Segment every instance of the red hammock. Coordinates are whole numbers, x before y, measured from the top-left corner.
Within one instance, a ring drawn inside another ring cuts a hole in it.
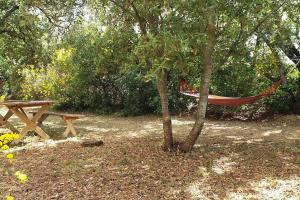
[[[228,97],[212,95],[208,95],[208,103],[210,104],[228,106],[239,106],[241,105],[253,103],[258,100],[263,98],[264,97],[274,94],[280,85],[285,82],[286,78],[283,74],[280,79],[272,84],[271,86],[260,93],[258,95],[245,97]],[[199,98],[200,95],[198,91],[197,91],[192,87],[187,84],[185,80],[181,80],[180,83],[180,93],[181,93],[188,96]]]

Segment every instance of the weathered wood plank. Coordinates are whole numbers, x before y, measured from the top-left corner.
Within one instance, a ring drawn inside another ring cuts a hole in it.
[[[9,129],[15,133],[19,133],[19,130],[13,126],[9,121],[8,123],[8,119],[13,115],[13,112],[9,110],[8,111],[4,117],[1,114],[0,117],[0,126],[4,126]]]
[[[28,107],[41,106],[46,105],[50,105],[54,103],[54,101],[16,101],[8,100],[10,101],[6,101],[0,102],[0,106],[1,105],[9,107],[15,107],[19,108]]]
[[[41,124],[47,117],[51,115],[56,116],[62,117],[65,122],[66,122],[67,126],[67,127],[63,134],[64,137],[68,137],[70,135],[75,136],[77,135],[76,130],[74,126],[73,121],[75,121],[77,119],[84,117],[84,115],[76,114],[65,113],[57,112],[44,112],[42,116],[39,119],[38,123]],[[37,111],[32,111],[29,113],[31,113],[35,116],[37,115]]]
[[[46,112],[44,113],[48,115],[59,116],[69,118],[80,118],[84,117],[84,115],[76,114],[67,113],[55,112]],[[36,111],[30,111],[30,113],[35,114],[36,114]]]
[[[30,131],[35,131],[41,138],[45,139],[49,139],[49,136],[38,126],[36,122],[39,118],[38,117],[34,118],[35,121],[29,119],[27,115],[22,112],[20,108],[16,107],[12,107],[11,110],[16,116],[18,116],[21,121],[26,124],[26,126],[21,132],[22,137],[23,137]],[[45,107],[49,107],[44,105],[37,113],[37,116],[42,116],[43,112],[46,112]]]

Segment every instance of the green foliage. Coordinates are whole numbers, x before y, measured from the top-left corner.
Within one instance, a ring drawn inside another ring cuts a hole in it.
[[[9,83],[5,80],[8,80],[10,72],[10,65],[7,60],[0,55],[0,95],[5,95],[7,93],[8,89],[8,85]]]
[[[46,68],[36,68],[29,66],[23,69],[21,74],[23,78],[22,87],[22,96],[26,99],[42,99],[49,98],[57,100],[59,109],[88,110],[102,114],[107,114],[118,111],[124,116],[133,115],[139,115],[147,113],[160,113],[160,107],[156,86],[156,82],[146,77],[147,74],[143,65],[132,52],[132,48],[135,42],[134,37],[134,32],[130,31],[123,32],[114,30],[107,30],[103,32],[99,32],[93,27],[81,27],[79,31],[70,34],[66,39],[65,47],[60,49],[56,50],[52,57],[52,61]],[[168,96],[170,97],[170,106],[172,111],[176,111],[184,106],[184,102],[177,100],[182,97],[178,93],[178,72],[170,74],[170,80]],[[137,64],[140,67],[136,68]]]
[[[183,77],[195,86],[199,86],[203,67],[204,47],[206,43],[206,15],[208,7],[213,7],[218,19],[217,34],[218,38],[213,58],[213,75],[209,93],[225,96],[244,96],[255,95],[271,85],[274,80],[279,78],[279,72],[270,49],[263,38],[269,39],[276,49],[284,51],[288,45],[299,43],[299,29],[296,2],[287,2],[283,4],[279,1],[230,1],[226,2],[206,1],[135,1],[131,3],[126,1],[89,1],[84,9],[80,9],[82,5],[75,0],[46,2],[42,1],[19,1],[18,8],[6,18],[5,14],[16,5],[15,1],[0,1],[1,8],[0,21],[3,25],[0,29],[0,76],[5,78],[5,85],[0,94],[13,93],[26,99],[43,99],[48,98],[57,100],[60,109],[89,110],[100,113],[111,113],[117,111],[126,116],[160,112],[160,100],[157,90],[157,80],[161,71],[165,70],[168,75],[168,89],[167,94],[171,112],[182,112],[194,99],[184,97],[178,93],[178,81]],[[259,102],[260,107],[278,112],[284,112],[290,108],[292,103],[290,92],[296,94],[299,78],[289,74],[288,85],[280,89],[276,95]],[[255,106],[247,105],[234,110],[256,110]],[[214,108],[217,112],[227,110],[222,107]],[[84,17],[79,17],[81,12],[86,12]],[[66,27],[69,27],[68,32],[64,32]]]
[[[124,100],[123,99],[122,112],[121,110],[122,115],[126,116],[131,115],[139,115],[147,113],[153,113],[155,110],[159,101],[156,99],[158,95],[156,90],[152,82],[144,82],[141,78],[136,75],[138,75],[138,71],[132,71],[128,73],[127,73],[118,80],[117,84],[123,88],[125,89],[122,92]]]
[[[22,69],[21,74],[23,78],[22,84],[21,87],[21,96],[25,99],[29,100],[32,99],[36,100],[42,98],[46,98],[44,97],[50,96],[51,91],[47,84],[46,83],[48,77],[44,68],[38,69],[40,68],[34,68],[33,66],[29,66],[26,68]]]
[[[270,110],[276,113],[287,113],[291,110],[291,106],[293,105],[294,98],[290,95],[290,92],[297,91],[299,84],[298,80],[299,78],[299,71],[295,70],[293,70],[288,74],[288,78],[286,83],[282,86],[280,88],[275,94],[265,100],[265,104],[272,109]]]

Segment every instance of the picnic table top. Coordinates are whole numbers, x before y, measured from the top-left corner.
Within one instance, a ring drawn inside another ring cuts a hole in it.
[[[15,100],[6,100],[8,101],[4,101],[0,102],[0,106],[3,105],[1,106],[14,107],[32,107],[39,106],[50,105],[54,103],[54,101],[46,100],[48,101],[31,101]]]

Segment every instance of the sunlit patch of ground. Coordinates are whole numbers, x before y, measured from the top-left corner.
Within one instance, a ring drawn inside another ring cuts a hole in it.
[[[5,153],[10,153],[27,150],[32,150],[37,149],[35,150],[46,148],[52,148],[57,147],[58,144],[65,143],[78,143],[82,141],[82,139],[77,137],[68,138],[60,140],[56,140],[50,139],[45,141],[41,141],[37,136],[30,136],[32,137],[27,137],[23,142],[22,146],[12,148],[9,150],[5,151]]]
[[[180,125],[178,126],[183,125],[190,125],[194,124],[194,121],[188,120],[184,120],[172,119],[172,124],[175,125]]]
[[[300,196],[300,177],[295,176],[287,179],[267,178],[258,181],[252,182],[249,184],[251,188],[254,192],[251,194],[244,193],[241,191],[238,193],[229,193],[228,195],[228,199],[236,200],[251,199],[272,200],[284,199],[289,200],[298,200]]]
[[[265,137],[266,137],[270,136],[274,134],[281,134],[282,133],[282,129],[278,129],[280,130],[265,131],[265,132],[261,134]]]
[[[233,161],[233,159],[229,157],[222,157],[218,159],[213,161],[212,171],[220,175],[224,174],[226,172],[230,172],[237,163]]]
[[[272,120],[261,122],[218,121],[207,120],[202,134],[192,153],[182,154],[178,152],[168,153],[162,151],[160,147],[162,140],[162,122],[157,116],[146,116],[125,118],[112,116],[100,116],[88,115],[74,123],[78,132],[78,137],[65,139],[61,136],[66,127],[64,122],[58,117],[49,117],[42,128],[51,136],[52,140],[46,141],[36,140],[32,132],[25,142],[26,146],[20,147],[14,147],[15,155],[14,168],[23,170],[29,177],[28,183],[22,187],[12,178],[4,173],[9,164],[5,162],[0,162],[0,196],[10,192],[15,195],[16,199],[96,199],[203,199],[277,199],[300,199],[299,188],[300,162],[300,118],[296,116],[279,116]],[[176,138],[184,138],[193,125],[193,119],[173,117],[173,130]],[[92,148],[82,148],[78,142],[83,138],[103,139],[104,146]],[[19,128],[24,127],[17,118],[13,117],[11,122]],[[1,114],[5,111],[0,109]],[[4,131],[8,129],[0,129]]]
[[[207,200],[214,199],[218,198],[217,195],[211,193],[211,187],[204,182],[206,181],[197,181],[192,183],[187,187],[186,192],[190,194],[191,199],[196,199]]]

